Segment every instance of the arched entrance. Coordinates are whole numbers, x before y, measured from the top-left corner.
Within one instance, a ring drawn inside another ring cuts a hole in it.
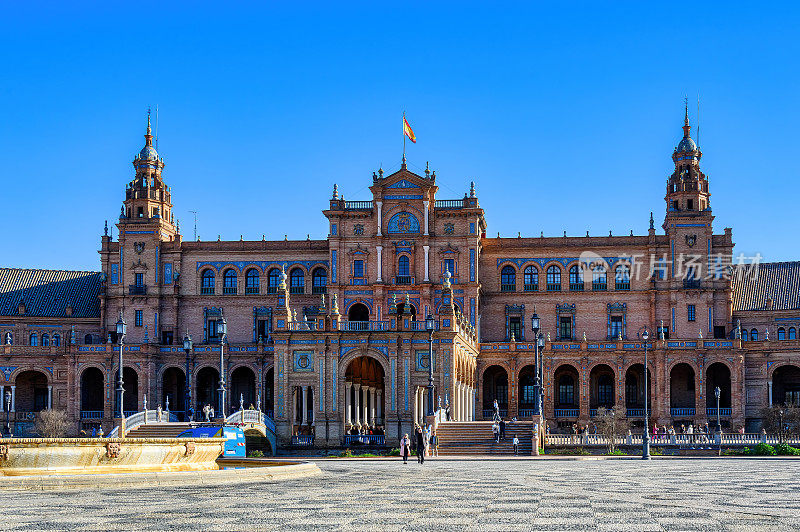
[[[351,305],[348,311],[348,320],[352,322],[357,321],[361,322],[365,322],[369,321],[370,314],[369,309],[365,304],[361,303],[355,303]]]
[[[411,318],[411,321],[416,321],[417,311],[415,305],[409,304],[407,308],[405,302],[397,304],[397,313],[400,314],[406,315],[410,314]]]
[[[536,370],[534,365],[529,365],[522,368],[519,374],[518,385],[518,414],[520,418],[528,418],[533,416],[536,403],[536,390],[535,386]]]
[[[614,372],[612,368],[605,364],[598,364],[591,369],[590,376],[590,415],[595,414],[598,408],[613,409],[615,404],[614,381]]]
[[[201,369],[197,372],[195,390],[196,404],[195,408],[196,416],[200,416],[200,419],[205,419],[202,415],[204,405],[209,405],[216,411],[218,408],[219,394],[218,396],[219,376],[219,372],[213,367],[208,366]],[[218,417],[224,413],[214,412]]]
[[[785,365],[778,368],[773,372],[772,383],[772,405],[789,405],[800,406],[800,368],[794,365]]]
[[[248,367],[242,366],[235,369],[231,375],[231,405],[237,405],[237,409],[242,408],[248,408],[252,405],[255,409],[256,401],[256,382],[255,373]]]
[[[274,368],[269,368],[266,373],[263,386],[263,390],[264,403],[262,407],[264,412],[268,414],[270,417],[274,417]]]
[[[728,418],[732,415],[731,380],[731,375],[730,370],[726,364],[717,362],[708,366],[706,370],[706,406],[710,424],[716,424],[717,412],[717,406],[715,392],[715,388],[720,387],[719,418]],[[722,425],[727,425],[728,421],[726,420]]]
[[[346,434],[369,434],[370,429],[373,433],[384,434],[384,399],[385,393],[384,386],[385,374],[382,366],[378,360],[369,356],[359,356],[350,362],[347,367],[344,380],[345,399],[344,422]]]
[[[138,382],[138,375],[134,369],[130,367],[125,367],[123,371],[123,387],[124,391],[123,398],[123,408],[125,417],[132,415],[138,411],[139,407]],[[119,417],[119,412],[118,399],[115,391],[114,408],[113,417]],[[117,370],[115,373],[113,386],[115,390],[117,385],[119,372]]]
[[[670,373],[670,414],[675,419],[691,419],[696,415],[695,398],[695,373],[693,368],[687,363],[679,363],[674,366]]]
[[[169,410],[177,413],[181,417],[185,416],[185,412],[186,408],[185,403],[186,380],[184,371],[176,367],[170,367],[162,374],[162,390],[161,405],[165,410],[169,404]]]
[[[494,414],[493,409],[494,400],[497,400],[501,417],[507,416],[508,408],[508,375],[505,369],[498,365],[492,365],[485,370],[483,374],[483,415],[484,419],[492,419]]]
[[[626,370],[625,383],[625,399],[628,418],[644,418],[644,413],[645,397],[647,397],[648,411],[652,415],[652,390],[654,385],[651,373],[648,368],[647,379],[647,393],[645,396],[644,381],[644,364],[634,364]]]
[[[81,379],[81,419],[102,419],[104,416],[104,377],[103,373],[99,368],[93,367],[89,367],[82,372]]]
[[[37,371],[25,371],[16,376],[15,382],[15,396],[14,405],[16,412],[37,412],[49,408],[51,400],[49,390],[47,377],[44,373]]]
[[[554,398],[555,417],[572,419],[579,417],[580,400],[579,381],[579,377],[577,369],[573,365],[565,364],[558,367],[554,374],[555,391]]]

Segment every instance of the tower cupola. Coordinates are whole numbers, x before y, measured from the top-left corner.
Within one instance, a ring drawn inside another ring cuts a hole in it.
[[[672,157],[676,170],[668,177],[666,194],[667,208],[667,215],[674,214],[681,216],[694,216],[710,211],[710,196],[707,177],[700,169],[699,163],[702,156],[702,152],[690,135],[691,129],[687,104],[685,108],[685,113],[683,129],[683,137],[673,151]]]

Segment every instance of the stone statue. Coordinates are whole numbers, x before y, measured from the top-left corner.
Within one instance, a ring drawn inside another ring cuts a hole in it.
[[[765,329],[765,341],[769,341],[769,330],[767,326]]]

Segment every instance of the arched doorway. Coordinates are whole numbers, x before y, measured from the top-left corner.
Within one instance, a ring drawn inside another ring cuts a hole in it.
[[[132,415],[137,412],[139,408],[138,385],[138,375],[134,369],[130,367],[125,367],[123,371],[123,387],[124,391],[123,398],[123,409],[125,417]],[[114,408],[113,417],[119,417],[119,412],[118,399],[115,391]],[[113,386],[115,390],[117,385],[119,372],[117,370],[115,373]]]
[[[590,376],[590,415],[595,415],[598,408],[613,409],[615,404],[614,381],[615,374],[612,368],[605,364],[598,364],[591,369]]]
[[[184,371],[176,367],[170,367],[162,374],[162,390],[161,405],[165,410],[169,404],[169,410],[176,413],[181,417],[185,417],[186,404],[185,397],[186,386],[185,384],[186,380]]]
[[[351,305],[348,311],[348,320],[352,322],[355,321],[364,322],[369,321],[370,314],[369,309],[365,304],[361,303],[355,303]]]
[[[645,396],[647,396],[648,411],[652,414],[652,390],[654,385],[651,373],[648,368],[647,379],[647,394],[645,395],[644,382],[644,364],[634,364],[626,370],[625,383],[625,399],[628,418],[643,418],[644,414]]]
[[[411,318],[411,321],[416,321],[417,311],[415,305],[409,304],[407,309],[405,302],[397,304],[397,310],[398,314],[402,313],[405,317],[410,314]]]
[[[235,369],[231,375],[231,395],[230,402],[232,406],[236,405],[237,409],[244,408],[248,408],[252,405],[255,409],[256,401],[256,382],[255,373],[248,367],[242,366]]]
[[[50,404],[50,397],[47,378],[44,373],[37,371],[24,371],[17,376],[15,380],[15,399],[14,404],[16,412],[37,412],[49,408]]]
[[[693,368],[687,363],[679,363],[674,366],[670,373],[670,414],[675,419],[690,419],[694,417],[696,413],[695,402],[695,373]]]
[[[536,403],[536,390],[535,386],[536,370],[535,366],[531,365],[527,365],[519,372],[518,387],[518,414],[520,418],[528,418],[533,416]]]
[[[498,365],[492,365],[485,370],[483,374],[483,415],[484,419],[492,419],[494,414],[493,409],[494,400],[497,400],[501,417],[507,416],[508,408],[508,375],[505,369]]]
[[[794,365],[785,365],[776,369],[773,374],[772,381],[772,405],[789,405],[800,406],[800,368]]]
[[[93,367],[89,367],[82,372],[81,379],[81,419],[102,419],[104,415],[104,377],[103,373],[99,368]]]
[[[359,356],[350,362],[347,367],[344,380],[345,399],[344,420],[346,434],[364,434],[367,429],[377,430],[379,434],[383,434],[384,426],[385,391],[384,386],[385,375],[383,367],[377,359],[369,356]]]
[[[200,416],[200,419],[205,419],[202,415],[204,405],[209,405],[216,411],[218,408],[219,394],[218,396],[219,377],[219,373],[216,368],[208,366],[201,369],[197,372],[195,390],[196,404],[195,408],[196,416]],[[214,412],[218,417],[224,413],[218,412]]]
[[[269,368],[266,373],[264,380],[263,390],[264,403],[262,407],[264,412],[268,414],[270,417],[274,417],[274,368]]]
[[[707,414],[709,417],[709,423],[716,423],[717,411],[717,406],[715,392],[715,388],[720,387],[719,414],[720,418],[728,418],[732,415],[731,380],[731,372],[727,365],[723,363],[716,362],[708,366],[706,370],[706,400]],[[722,422],[724,426],[728,422]]]
[[[554,398],[555,417],[572,419],[579,416],[580,401],[579,378],[577,370],[573,365],[565,364],[558,367],[554,374],[555,391]]]

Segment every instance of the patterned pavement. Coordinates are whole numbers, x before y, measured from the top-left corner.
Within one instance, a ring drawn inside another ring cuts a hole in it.
[[[717,459],[619,460],[430,459],[422,466],[397,460],[317,460],[322,476],[294,480],[211,487],[199,486],[86,490],[79,492],[0,492],[1,530],[308,530],[329,529],[382,531],[387,530],[743,530],[800,530],[800,460]]]

